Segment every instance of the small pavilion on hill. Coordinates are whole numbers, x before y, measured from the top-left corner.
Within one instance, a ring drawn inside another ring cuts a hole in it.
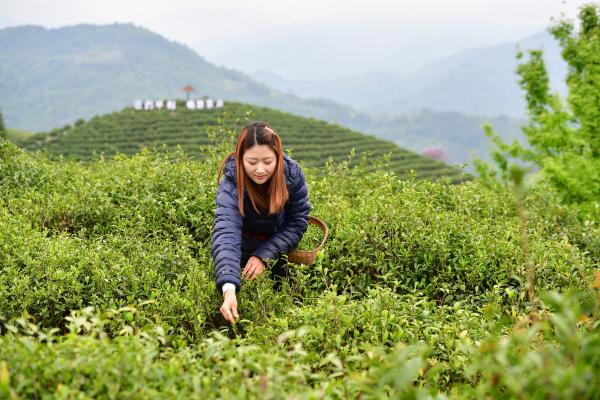
[[[192,86],[188,84],[189,85],[184,86],[181,90],[182,92],[186,93],[186,101],[189,101],[190,97],[190,93],[192,93],[196,91]]]

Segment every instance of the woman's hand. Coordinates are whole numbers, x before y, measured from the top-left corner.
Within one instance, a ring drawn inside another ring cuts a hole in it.
[[[265,263],[259,258],[255,256],[251,256],[242,272],[242,277],[248,279],[253,280],[263,272],[265,268]]]
[[[234,322],[240,318],[237,311],[237,301],[235,291],[234,289],[230,289],[225,292],[223,305],[221,306],[220,311],[226,320],[231,323],[236,323]]]

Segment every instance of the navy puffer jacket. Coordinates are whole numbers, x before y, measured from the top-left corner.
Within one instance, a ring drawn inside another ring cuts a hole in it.
[[[212,252],[217,289],[221,291],[222,285],[226,283],[233,283],[236,287],[236,292],[240,291],[240,285],[242,241],[247,239],[242,237],[242,233],[247,231],[256,234],[265,234],[268,238],[260,242],[252,254],[263,260],[268,259],[276,259],[280,254],[289,252],[297,245],[308,227],[308,216],[311,209],[311,205],[308,200],[308,192],[303,172],[297,162],[284,154],[284,173],[289,196],[284,208],[276,215],[268,216],[266,210],[256,214],[246,191],[244,198],[245,217],[242,217],[239,211],[236,178],[235,159],[232,155],[225,164],[224,173],[217,190],[216,203],[216,213],[212,227]]]

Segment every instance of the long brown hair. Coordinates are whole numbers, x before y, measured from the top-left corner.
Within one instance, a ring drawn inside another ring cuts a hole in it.
[[[241,130],[237,141],[236,150],[228,154],[221,163],[217,180],[219,182],[227,161],[231,156],[235,156],[238,199],[238,205],[241,215],[244,216],[244,191],[248,191],[249,198],[255,210],[259,213],[259,208],[268,209],[270,214],[276,214],[282,209],[288,199],[288,191],[285,181],[283,152],[280,138],[273,128],[264,122],[257,121],[250,122]],[[243,156],[246,150],[255,145],[269,145],[276,155],[276,168],[268,183],[264,183],[268,186],[267,190],[262,190],[246,175],[243,165]]]

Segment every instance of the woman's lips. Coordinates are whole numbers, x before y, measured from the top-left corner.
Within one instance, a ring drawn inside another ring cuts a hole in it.
[[[257,179],[263,179],[267,176],[256,176]]]

